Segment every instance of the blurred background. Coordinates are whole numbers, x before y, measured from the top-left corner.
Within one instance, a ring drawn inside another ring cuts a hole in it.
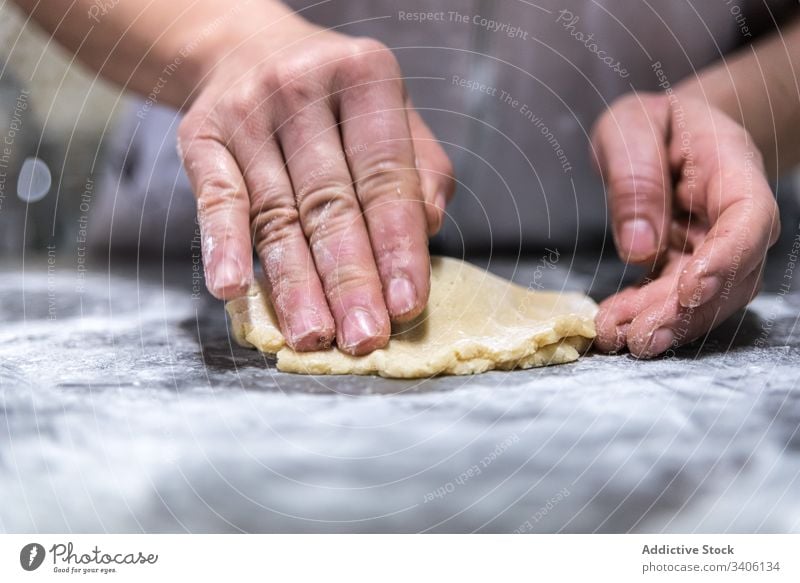
[[[0,10],[0,62],[3,63],[0,76],[0,130],[7,156],[2,169],[5,174],[1,196],[0,229],[3,251],[6,258],[20,257],[23,247],[43,251],[49,245],[76,246],[81,194],[100,169],[104,148],[103,138],[113,126],[117,109],[124,94],[97,79],[84,68],[73,63],[72,56],[65,52],[13,5],[5,2]],[[28,204],[18,193],[19,174],[26,160],[39,159],[44,164],[35,166],[42,173],[45,167],[51,176],[51,188],[41,200]]]
[[[24,261],[25,253],[37,255],[58,252],[60,269],[78,268],[78,263],[106,258],[110,240],[114,240],[114,255],[123,258],[141,253],[179,257],[187,255],[196,226],[185,218],[193,215],[194,204],[183,172],[179,170],[174,143],[157,144],[162,153],[153,150],[153,140],[139,139],[151,127],[169,128],[177,119],[174,111],[157,106],[144,122],[134,116],[141,99],[103,81],[55,43],[14,5],[6,2],[0,8],[0,192],[0,249],[6,264]],[[181,219],[166,227],[170,206]],[[177,188],[181,195],[172,199]]]
[[[107,260],[110,249],[115,257],[186,258],[196,253],[197,229],[193,221],[194,201],[174,148],[174,134],[179,118],[173,110],[157,106],[141,116],[141,99],[102,81],[74,60],[11,3],[0,6],[0,141],[0,248],[6,261],[23,261],[23,249],[40,254],[58,252],[60,268],[68,269],[91,258]],[[445,55],[401,49],[397,55],[409,74],[409,89],[437,135],[444,139],[460,181],[459,193],[448,209],[450,217],[434,244],[435,249],[456,255],[545,248],[552,245],[570,253],[577,248],[596,257],[614,254],[605,225],[607,218],[602,184],[582,167],[589,163],[585,146],[577,147],[603,102],[599,100],[579,112],[580,119],[555,119],[559,138],[571,144],[570,157],[577,171],[570,175],[540,171],[539,165],[552,164],[550,146],[536,133],[514,121],[507,127],[470,92],[438,82],[433,92],[425,87],[427,77],[447,67],[510,89],[517,95],[533,90],[537,106],[550,107],[542,102],[549,94],[517,73],[489,67],[485,59],[454,54]],[[515,39],[490,37],[487,30],[468,30],[464,33],[449,31],[442,45],[482,47],[492,53],[509,55],[518,50]],[[777,192],[786,228],[777,255],[782,256],[795,235],[799,218],[796,175],[783,179]],[[519,59],[535,73],[554,78],[552,60],[523,55]],[[601,84],[602,98],[609,101],[627,89],[618,81]],[[606,74],[593,70],[592,56],[582,51],[570,57],[593,76]],[[565,72],[564,86],[552,89],[569,100],[576,95]],[[334,17],[322,7],[304,14],[323,23]],[[402,45],[402,34],[386,30],[390,46]],[[522,159],[507,146],[510,139],[529,157]],[[673,79],[687,74],[685,63],[671,73]],[[573,189],[582,194],[581,210],[574,205]],[[403,30],[421,45],[424,38],[413,38],[418,29]],[[354,34],[369,34],[370,30],[353,29]],[[335,18],[356,18],[349,12]],[[477,3],[482,10],[489,10],[485,2]],[[487,126],[469,120],[488,120]],[[485,205],[494,205],[487,215]]]

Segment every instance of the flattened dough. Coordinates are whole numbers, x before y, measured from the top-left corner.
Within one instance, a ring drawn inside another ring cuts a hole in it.
[[[245,297],[228,302],[226,308],[231,319],[232,333],[239,344],[277,355],[278,370],[306,374],[375,374],[391,378],[416,378],[447,374],[454,375],[474,374],[493,369],[527,368],[574,361],[588,348],[595,333],[593,319],[598,306],[583,294],[531,291],[459,260],[435,256],[432,260],[431,292],[428,307],[415,321],[393,327],[393,334],[387,347],[360,357],[346,355],[335,348],[325,351],[298,353],[287,347],[278,327],[276,316],[261,283],[255,283]]]

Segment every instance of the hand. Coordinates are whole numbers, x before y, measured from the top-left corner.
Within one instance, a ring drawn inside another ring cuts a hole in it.
[[[750,302],[760,288],[763,262],[768,248],[776,242],[779,232],[778,210],[766,178],[760,154],[743,127],[704,101],[667,94],[639,94],[622,97],[599,119],[593,131],[593,143],[602,177],[607,187],[615,241],[620,257],[626,262],[649,267],[651,274],[639,285],[624,290],[602,302],[596,321],[598,333],[595,346],[604,351],[615,352],[627,347],[637,357],[651,357],[698,338]]]
[[[260,258],[282,331],[290,347],[300,351],[328,348],[335,336],[339,349],[358,356],[387,344],[391,321],[406,321],[420,314],[428,299],[430,281],[427,236],[439,230],[446,202],[452,195],[454,183],[448,158],[407,98],[399,66],[390,50],[373,39],[348,37],[312,26],[292,15],[291,21],[272,27],[257,39],[244,42],[214,67],[179,127],[179,150],[197,198],[207,285],[212,295],[225,300],[244,294],[252,279],[252,247]],[[229,47],[218,48],[223,55]]]

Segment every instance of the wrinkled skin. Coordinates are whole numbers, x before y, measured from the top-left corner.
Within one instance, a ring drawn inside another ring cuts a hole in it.
[[[387,344],[391,322],[409,321],[423,310],[429,294],[428,236],[440,228],[446,203],[454,188],[450,161],[406,96],[400,68],[391,52],[376,40],[346,36],[309,25],[293,24],[289,32],[232,51],[209,75],[179,127],[179,150],[197,198],[207,284],[212,294],[224,300],[244,294],[253,278],[252,247],[256,249],[268,281],[270,296],[289,346],[301,351],[327,348],[335,338],[340,349],[359,356]]]

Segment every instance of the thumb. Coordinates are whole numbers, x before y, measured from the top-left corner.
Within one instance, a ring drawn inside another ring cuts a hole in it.
[[[595,125],[592,132],[592,145],[600,173],[607,191],[615,241],[619,255],[627,263],[653,263],[667,246],[671,211],[672,187],[667,153],[670,109],[668,100],[663,95],[635,93],[624,97],[612,104]]]

